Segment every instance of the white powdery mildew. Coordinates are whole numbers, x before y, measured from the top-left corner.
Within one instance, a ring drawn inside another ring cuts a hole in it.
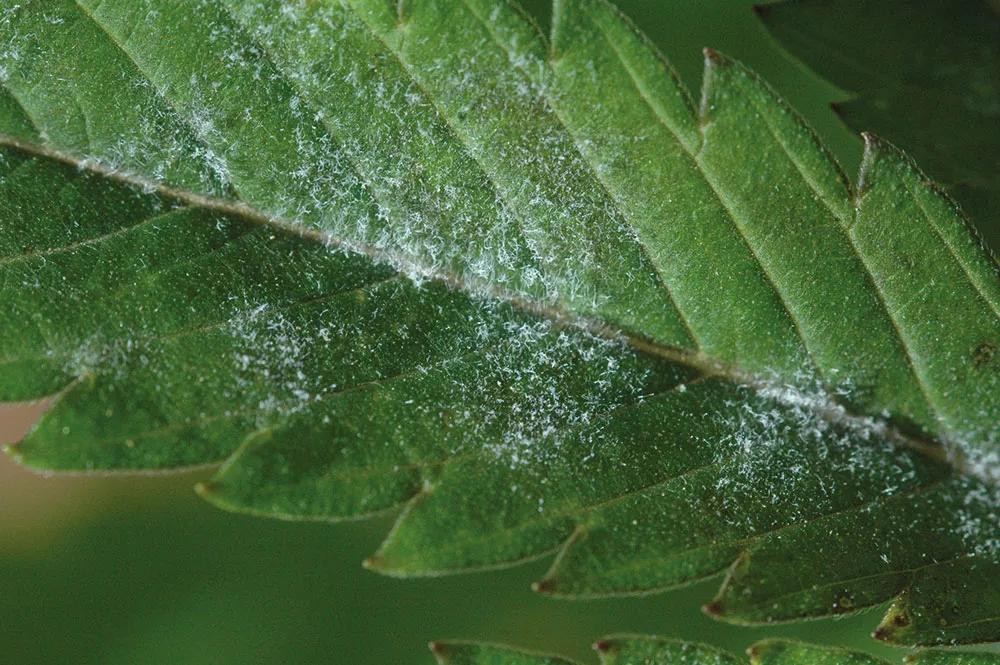
[[[966,493],[956,515],[954,531],[961,536],[967,549],[973,556],[982,557],[991,561],[1000,562],[1000,451],[1000,442],[996,430],[987,433],[979,432],[969,433],[953,441],[955,462],[969,477]]]
[[[921,489],[917,484],[916,451],[907,451],[884,419],[857,416],[849,412],[840,402],[849,402],[853,389],[844,385],[831,392],[813,377],[802,374],[793,382],[770,380],[746,389],[746,400],[728,404],[720,422],[730,434],[715,456],[722,469],[716,484],[722,494],[755,493],[793,522],[816,512],[840,512],[845,505],[837,499],[850,498],[862,487],[869,502],[855,509],[863,511],[873,509],[878,498]],[[951,507],[941,511],[941,538],[950,539],[956,551],[993,561],[1000,561],[1000,487],[996,485],[998,455],[977,447],[963,446],[954,461],[959,472],[944,499]],[[889,555],[883,553],[883,561],[888,568],[894,564]],[[919,510],[934,509],[931,504]],[[886,553],[893,547],[886,543]]]
[[[968,474],[990,484],[1000,486],[1000,430],[993,429],[989,431],[979,431],[967,432],[960,435],[952,436],[949,442],[954,463]]]
[[[266,303],[255,305],[244,303],[227,322],[227,331],[234,343],[232,361],[235,372],[234,398],[243,401],[257,400],[256,408],[259,421],[264,422],[276,414],[291,414],[303,409],[327,388],[315,385],[317,376],[308,369],[308,356],[313,345],[322,340],[322,330],[317,338],[307,336],[302,328]]]
[[[233,140],[212,101],[217,82],[192,74],[187,102],[176,113],[167,92],[140,78],[128,82],[153,100],[129,135],[95,147],[91,159],[115,171],[140,174],[153,182],[171,181],[179,164],[196,163],[201,193],[217,194],[227,186],[255,185],[270,178],[295,185],[257,202],[270,214],[344,238],[341,247],[379,250],[393,266],[418,281],[455,269],[469,286],[494,284],[525,295],[597,308],[609,295],[597,287],[607,266],[625,261],[622,256],[599,257],[621,234],[634,240],[633,232],[590,177],[585,163],[545,100],[544,64],[515,42],[508,45],[503,63],[482,63],[498,47],[490,38],[469,36],[462,57],[446,53],[425,69],[446,72],[454,99],[432,99],[410,78],[389,76],[396,58],[386,52],[376,66],[345,48],[327,51],[336,66],[317,69],[303,39],[296,58],[280,67],[269,63],[282,40],[297,32],[335,44],[369,31],[339,3],[285,3],[276,16],[262,5],[248,8],[260,48],[228,24],[212,25],[211,39],[220,45],[224,67],[251,85],[278,82],[300,92],[287,98],[287,115],[296,122],[288,136],[263,138],[287,142],[289,160],[240,174],[231,155],[250,148]],[[629,363],[623,344],[538,324],[511,324],[506,341],[487,351],[474,377],[456,379],[462,402],[478,406],[465,411],[467,422],[495,457],[519,466],[566,454],[582,454],[599,443],[600,429],[580,435],[600,414],[641,397],[645,372]],[[810,376],[786,382],[766,381],[743,403],[730,405],[724,425],[733,433],[720,447],[719,489],[733,491],[769,482],[774,503],[786,502],[796,484],[810,478],[822,489],[808,500],[829,501],[845,478],[876,483],[891,496],[914,474],[907,458],[892,454],[882,420],[852,417]],[[262,414],[299,410],[323,390],[306,369],[312,339],[267,304],[244,304],[228,327],[241,350],[233,356],[238,388],[255,395]],[[974,486],[956,528],[977,551],[997,554],[996,537],[985,538],[1000,498],[983,484]],[[79,376],[103,365],[118,367],[131,342],[112,345],[93,337],[67,361],[67,370]],[[1000,476],[998,456],[959,445],[968,470],[994,487]],[[345,102],[363,100],[382,115],[368,118],[320,106],[324,90],[346,86]],[[485,105],[532,130],[504,138],[476,120]],[[15,31],[0,49],[0,81],[6,81],[29,36]],[[368,192],[375,204],[373,214],[359,213],[358,191]],[[496,166],[505,159],[524,177],[513,180]],[[249,126],[262,120],[248,105],[242,119]],[[20,5],[3,10],[0,21],[10,22]],[[571,439],[580,451],[564,450]],[[495,30],[500,14],[488,17]]]
[[[587,174],[587,167],[553,111],[548,106],[543,88],[526,75],[535,62],[528,53],[511,48],[502,61],[490,62],[488,56],[498,48],[492,39],[468,36],[469,44],[455,54],[443,53],[428,69],[448,73],[446,88],[457,91],[477,90],[480,94],[464,96],[456,92],[454,115],[464,120],[456,124],[466,150],[479,163],[487,165],[498,188],[498,204],[512,210],[508,233],[523,236],[538,266],[542,298],[551,302],[568,302],[584,309],[596,309],[608,302],[610,295],[598,285],[605,281],[609,265],[597,257],[614,245],[613,231],[624,227],[622,218],[602,196],[600,187]],[[491,113],[506,118],[510,127],[504,132],[491,131]]]
[[[218,182],[224,187],[232,181],[232,175],[226,155],[218,151],[214,148],[227,140],[218,128],[214,116],[214,111],[206,101],[201,91],[201,87],[198,75],[192,73],[190,82],[193,92],[186,114],[181,117],[186,126],[190,128],[198,142],[196,150],[197,157],[204,161],[208,168]],[[159,96],[166,101],[166,93],[162,90],[158,90]]]
[[[97,165],[104,171],[153,183],[167,183],[214,196],[224,192],[225,178],[217,158],[193,137],[190,126],[183,123],[160,92],[143,76],[136,73],[130,62],[102,68],[99,73],[82,70],[81,75],[98,78],[103,88],[121,90],[117,111],[119,123],[112,130],[106,122],[107,107],[92,108],[90,96],[76,91],[78,80],[65,75],[65,54],[51,44],[65,39],[62,34],[49,34],[45,27],[56,29],[79,17],[60,6],[55,14],[40,12],[42,27],[37,30],[24,30],[24,23],[39,6],[28,3],[5,8],[0,15],[0,25],[7,36],[0,50],[0,81],[33,118],[43,141],[55,140],[56,147],[67,148],[61,143],[78,131],[81,125],[86,127],[86,143],[79,144],[80,136],[70,140],[82,169]],[[46,95],[77,99],[75,107],[56,113],[34,107],[39,103],[52,103]],[[27,80],[23,67],[29,67]]]
[[[94,333],[81,342],[72,346],[70,352],[64,355],[59,347],[52,345],[46,353],[52,357],[63,357],[63,369],[67,375],[79,378],[99,373],[123,378],[133,357],[140,349],[139,343],[131,337],[109,337],[101,333]],[[138,360],[143,363],[145,356],[140,354]]]
[[[357,183],[372,194],[379,208],[376,216],[349,219],[341,230],[347,239],[385,252],[402,271],[420,278],[444,272],[459,274],[470,282],[531,291],[538,284],[539,272],[528,263],[518,222],[450,128],[431,101],[393,55],[380,46],[369,30],[354,13],[335,3],[320,5],[293,1],[279,10],[246,2],[233,12],[279,66],[281,76],[301,92],[296,111],[312,119],[336,138],[332,149],[342,156],[344,167],[357,171]],[[332,41],[346,46],[331,53],[324,46]],[[323,58],[317,59],[316,45],[322,45]]]
[[[730,432],[717,448],[716,460],[721,469],[716,486],[725,493],[756,491],[759,496],[769,492],[768,502],[792,517],[827,508],[833,510],[843,492],[858,486],[877,487],[882,496],[892,496],[914,479],[915,469],[912,457],[899,454],[888,436],[889,428],[882,420],[851,415],[840,402],[850,397],[851,386],[840,386],[832,393],[811,374],[802,373],[789,382],[772,378],[745,389],[745,399],[728,403],[719,419],[724,431]]]
[[[14,22],[23,5],[15,4],[0,10],[0,24],[6,32],[10,32],[10,37],[0,45],[0,83],[6,84],[10,74],[10,68],[16,65],[21,58],[24,38],[17,29]]]
[[[457,97],[475,89],[487,95],[477,100],[521,119],[530,132],[502,137],[473,122],[480,109],[469,101],[457,113],[470,121],[441,117],[448,100],[431,99],[389,50],[383,49],[374,68],[370,52],[357,53],[351,48],[323,51],[333,62],[319,67],[303,33],[326,43],[365,39],[374,44],[372,30],[343,5],[294,2],[282,4],[234,3],[228,8],[235,21],[211,19],[208,24],[210,41],[220,54],[228,83],[295,91],[287,101],[293,131],[247,139],[232,132],[232,109],[218,108],[222,82],[193,71],[185,85],[166,85],[130,75],[122,83],[146,99],[119,137],[105,137],[90,147],[86,159],[110,171],[149,182],[181,186],[209,196],[227,195],[231,184],[250,205],[282,220],[322,230],[344,247],[376,252],[388,263],[416,279],[454,275],[475,293],[502,292],[593,309],[609,299],[605,288],[596,286],[607,272],[597,253],[608,248],[612,234],[628,227],[594,184],[579,154],[546,103],[541,86],[524,74],[545,66],[515,43],[504,61],[482,65],[477,58],[442,60]],[[290,143],[281,160],[261,159],[257,167],[245,172],[255,141]],[[266,127],[271,110],[245,107],[242,125]],[[498,156],[528,175],[513,182],[510,171],[496,172]],[[208,18],[221,8],[218,2],[199,2],[196,9]],[[161,18],[149,2],[145,29],[154,29]],[[496,52],[497,44],[481,37],[473,51]],[[300,46],[283,60],[275,54],[290,41]],[[239,14],[253,34],[234,23]],[[373,198],[374,208],[364,209],[367,195]],[[266,194],[262,182],[278,183]]]
[[[601,419],[616,407],[641,401],[649,370],[634,363],[634,356],[622,342],[595,337],[578,329],[558,329],[546,322],[509,322],[503,340],[488,349],[472,368],[464,367],[454,379],[455,402],[463,406],[462,421],[468,430],[464,447],[471,450],[485,450],[489,457],[515,468],[524,469],[542,462],[561,462],[570,457],[585,459],[593,454],[593,448],[602,444]]]
[[[204,135],[219,134],[214,128],[211,113],[207,106],[196,106],[185,123],[171,110],[162,90],[158,89],[145,78],[138,77],[128,81],[138,94],[150,101],[136,117],[130,131],[96,144],[92,143],[88,152],[79,163],[81,169],[96,168],[142,185],[150,194],[160,185],[177,187],[210,197],[225,197],[231,174],[225,158],[203,141]]]
[[[1000,563],[1000,487],[977,482],[970,482],[956,515],[954,532],[959,535],[967,552],[971,555]]]

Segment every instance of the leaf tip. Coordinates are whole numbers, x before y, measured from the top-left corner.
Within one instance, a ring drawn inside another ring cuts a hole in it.
[[[703,48],[703,53],[705,60],[706,67],[719,67],[728,66],[731,62],[728,58],[716,50],[710,47]]]
[[[870,166],[873,162],[881,159],[885,157],[891,157],[897,160],[902,160],[908,162],[909,160],[901,150],[893,144],[877,135],[870,132],[860,132],[864,147],[863,162],[867,161]]]
[[[23,441],[5,443],[1,446],[3,453],[9,457],[15,464],[35,472],[44,474],[52,470],[43,463],[32,459],[32,455],[22,445]]]
[[[880,156],[884,153],[887,144],[875,135],[869,132],[861,132],[861,136],[863,143],[863,152],[861,166],[859,172],[857,186],[857,196],[862,197],[867,193],[870,188],[876,166]]]
[[[211,481],[205,481],[203,482],[199,482],[195,484],[194,489],[195,493],[204,498],[208,498],[216,492],[216,484]]]
[[[716,599],[702,606],[702,611],[706,614],[715,618],[720,618],[726,615],[726,609],[721,599]]]
[[[196,483],[193,488],[196,495],[210,504],[220,509],[232,512],[247,512],[247,506],[243,505],[230,494],[230,488],[216,477],[212,479]]]
[[[427,644],[429,649],[439,663],[443,665],[451,661],[450,656],[450,649],[446,643],[438,641],[432,641]]]
[[[785,648],[786,644],[779,640],[769,639],[765,639],[755,643],[746,649],[746,653],[749,659],[751,665],[759,665],[769,659],[770,655],[780,652]]]
[[[362,561],[362,565],[365,569],[373,571],[380,571],[385,569],[386,562],[383,557],[376,553],[366,558]]]
[[[880,626],[873,631],[871,635],[873,639],[881,641],[886,642],[890,641],[891,635],[891,631],[884,627]]]

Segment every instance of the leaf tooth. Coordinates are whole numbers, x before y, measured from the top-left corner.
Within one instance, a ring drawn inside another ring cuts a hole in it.
[[[717,598],[712,601],[703,605],[701,610],[706,614],[717,619],[723,619],[726,615],[726,610],[725,605],[721,598]]]

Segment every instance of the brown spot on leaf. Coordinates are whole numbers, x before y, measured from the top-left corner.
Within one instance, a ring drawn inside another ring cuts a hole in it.
[[[725,614],[725,608],[723,602],[720,600],[716,600],[703,606],[703,611],[708,614],[713,616],[720,617]]]

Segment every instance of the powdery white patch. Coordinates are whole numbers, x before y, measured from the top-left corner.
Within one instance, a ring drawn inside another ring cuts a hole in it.
[[[963,498],[962,504],[955,517],[954,532],[960,536],[966,549],[970,555],[1000,562],[1000,487],[973,481],[967,484],[967,490]]]
[[[235,395],[242,400],[257,399],[258,420],[264,422],[277,413],[288,414],[303,410],[317,395],[318,388],[308,369],[307,358],[317,339],[306,335],[304,329],[267,303],[254,305],[246,303],[228,320],[226,328],[234,343],[232,362],[235,372]]]
[[[952,436],[949,442],[954,463],[965,472],[987,483],[1000,487],[1000,430],[994,429],[990,431],[974,431]]]
[[[717,418],[725,435],[717,445],[716,461],[721,469],[715,484],[722,494],[751,493],[762,496],[783,515],[792,517],[809,515],[825,509],[835,510],[851,487],[876,488],[881,496],[892,496],[912,483],[916,472],[913,457],[899,453],[888,435],[889,427],[881,419],[852,416],[842,404],[849,400],[852,388],[844,384],[830,391],[812,374],[803,372],[790,381],[771,377],[751,387],[743,387],[740,400],[726,403]]]
[[[7,83],[10,74],[9,70],[16,65],[22,56],[23,43],[26,36],[17,31],[15,20],[22,7],[22,4],[15,4],[0,10],[0,23],[4,28],[5,32],[9,31],[11,36],[0,46],[0,82]]]
[[[103,68],[99,76],[111,79],[102,85],[117,90],[116,125],[113,131],[101,117],[89,117],[107,113],[105,105],[94,109],[92,96],[77,88],[79,81],[66,73],[65,52],[53,44],[65,42],[65,31],[73,29],[80,17],[71,9],[60,7],[51,13],[29,3],[4,8],[0,14],[0,25],[7,36],[0,48],[0,79],[36,122],[43,143],[55,142],[55,147],[79,156],[81,168],[99,166],[102,170],[151,183],[167,183],[211,195],[219,195],[224,187],[216,176],[218,164],[206,164],[204,149],[191,134],[191,127],[185,124],[146,77],[135,72],[132,64],[123,55],[120,62]],[[77,100],[74,105],[57,112],[38,105],[52,103],[46,96]],[[117,54],[117,47],[101,45],[108,53]],[[26,28],[32,18],[40,19],[33,29]],[[80,126],[86,126],[85,136],[80,135]],[[80,71],[81,79],[92,72]]]
[[[152,192],[159,185],[178,187],[211,197],[224,197],[229,183],[229,170],[225,159],[209,147],[195,131],[215,132],[208,108],[202,107],[192,113],[192,122],[186,124],[171,110],[163,92],[145,78],[137,77],[127,82],[137,95],[147,100],[128,132],[91,144],[90,150],[79,163],[81,168],[98,168],[143,185],[147,192]]]
[[[129,363],[140,349],[140,343],[131,336],[120,336],[110,337],[100,332],[95,332],[73,346],[67,353],[52,345],[46,353],[51,357],[61,357],[63,361],[63,369],[67,375],[79,378],[98,373],[123,379],[127,371]],[[139,359],[141,363],[145,357],[140,355]]]
[[[425,71],[447,72],[449,93],[433,103],[411,80],[380,78],[362,61],[325,71],[286,63],[281,72],[264,66],[269,55],[222,22],[211,30],[227,70],[256,82],[280,80],[306,92],[287,97],[287,112],[297,122],[288,136],[295,158],[281,164],[261,164],[260,169],[296,186],[261,202],[269,213],[348,239],[341,247],[380,250],[395,267],[418,281],[455,268],[473,283],[498,284],[555,302],[569,302],[595,308],[607,303],[609,294],[598,287],[605,269],[623,257],[599,257],[619,233],[631,238],[631,230],[585,174],[588,168],[546,104],[541,62],[512,38],[498,68],[485,61],[497,45],[489,38],[468,41],[469,57],[444,54]],[[607,411],[641,398],[645,372],[632,363],[622,344],[540,323],[511,323],[506,340],[486,352],[472,379],[455,379],[460,396],[471,405],[466,418],[495,457],[519,466],[562,453],[571,437]],[[837,478],[872,479],[888,496],[913,472],[887,446],[883,421],[853,417],[810,376],[786,381],[766,380],[742,402],[728,404],[724,424],[731,434],[721,445],[719,460],[728,471],[717,480],[721,490],[734,490],[769,481],[777,504],[790,487],[811,474],[822,489],[819,501],[838,493]],[[188,146],[180,135],[165,152],[158,152],[167,111],[144,116],[136,135],[101,147],[90,157],[116,170],[141,173],[157,181],[168,180],[174,164],[193,151],[217,187],[251,181],[258,173],[235,173],[230,154],[241,148],[223,131],[212,101],[217,82],[191,74],[189,99],[178,118],[195,138]],[[299,409],[317,394],[305,364],[311,343],[289,318],[263,304],[243,306],[228,326],[241,348],[233,357],[241,389],[258,391],[261,413]],[[498,191],[480,210],[462,205],[472,190],[413,176],[423,168],[448,169],[447,161],[432,162],[424,149],[446,139],[455,141],[451,155],[470,153],[481,170],[464,161],[446,176],[452,183],[479,177],[485,191]],[[358,136],[359,118],[344,118],[316,105],[337,74],[351,89],[344,99],[367,99],[385,114],[369,136]],[[128,344],[109,347],[96,338],[82,345],[66,367],[80,375],[102,364],[116,365]],[[334,2],[309,17],[308,34],[319,37],[323,25],[345,37],[361,25]],[[502,111],[505,118],[541,118],[527,134],[503,137],[477,123],[484,107]],[[997,481],[997,457],[962,449],[968,467],[977,476]],[[282,40],[276,16],[258,23],[257,39],[275,50]],[[293,27],[306,19],[306,2],[282,6],[279,18]],[[19,43],[0,52],[0,79],[20,57]],[[980,534],[984,520],[972,512],[960,521],[960,529]],[[445,108],[456,135],[445,134],[434,103]],[[404,135],[389,130],[388,118],[397,117],[414,131]],[[374,207],[361,211],[355,192],[369,192]],[[969,506],[982,506],[996,496],[970,493]],[[495,167],[503,158],[516,166],[517,179]],[[599,431],[573,443],[595,445]],[[250,125],[258,120],[248,106],[242,119]],[[426,146],[418,146],[415,139],[428,137]],[[311,60],[303,50],[300,65]],[[346,58],[343,48],[331,57]]]
[[[924,479],[917,466],[923,453],[908,449],[884,418],[854,416],[842,404],[850,402],[854,387],[844,384],[831,391],[809,374],[799,374],[794,381],[768,380],[744,389],[745,398],[727,404],[718,421],[728,433],[715,454],[720,470],[716,483],[721,496],[760,496],[780,516],[764,529],[793,524],[814,515],[839,513],[846,508],[861,511],[873,510],[880,499],[913,494],[918,506],[920,493],[931,483],[943,482],[948,491],[936,499],[953,505],[939,514],[941,538],[966,555],[1000,561],[1000,488],[996,484],[997,454],[963,446],[963,454],[953,460],[955,477],[946,481]],[[896,565],[889,553],[896,545],[887,541],[881,558],[888,569]],[[891,538],[904,538],[905,534],[894,534]],[[745,516],[751,523],[757,516]]]
[[[966,474],[965,493],[955,516],[953,531],[960,535],[968,552],[973,556],[981,557],[1000,563],[1000,444],[998,431],[987,432],[969,432],[951,439],[953,463]]]
[[[424,92],[354,13],[335,3],[319,5],[296,1],[282,5],[242,4],[233,11],[233,16],[266,50],[284,78],[302,93],[294,99],[295,113],[314,122],[333,137],[330,150],[341,158],[344,178],[351,178],[374,196],[377,208],[375,216],[338,220],[316,192],[317,210],[323,210],[322,228],[339,230],[350,242],[363,244],[386,254],[393,265],[419,278],[446,273],[463,276],[474,288],[477,283],[507,289],[534,288],[541,282],[526,253],[517,219],[493,191],[493,187]],[[330,53],[328,43],[344,44],[344,49]]]
[[[224,185],[232,182],[232,175],[227,158],[224,153],[216,150],[215,146],[228,141],[219,129],[214,116],[215,112],[203,92],[203,85],[197,73],[191,73],[190,84],[192,92],[191,99],[183,119],[199,141],[200,151],[199,155],[206,163],[220,183]]]
[[[545,461],[557,461],[573,455],[582,458],[592,454],[593,447],[601,444],[602,434],[599,424],[604,415],[619,407],[642,400],[649,369],[635,362],[635,355],[620,341],[599,338],[578,329],[560,329],[547,322],[510,321],[506,324],[504,336],[484,352],[474,365],[460,368],[460,373],[453,379],[456,403],[463,405],[463,424],[469,429],[464,446],[471,450],[485,450],[488,456],[513,468],[521,468]]]

